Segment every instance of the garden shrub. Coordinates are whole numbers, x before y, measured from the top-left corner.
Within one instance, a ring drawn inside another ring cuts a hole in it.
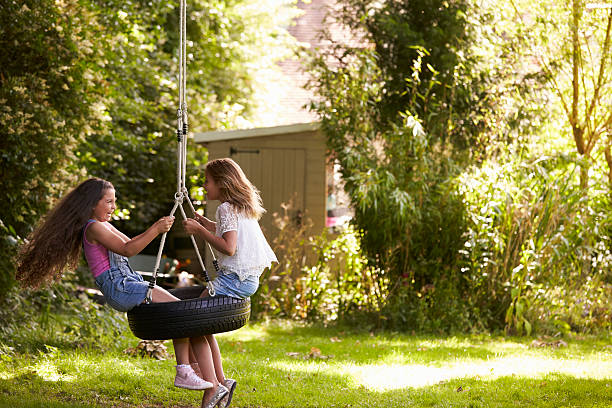
[[[422,209],[408,226],[415,241],[401,248],[407,256],[406,269],[387,270],[375,267],[365,254],[363,239],[369,233],[385,233],[357,231],[352,225],[336,235],[327,231],[317,236],[309,236],[310,224],[293,224],[286,215],[277,219],[279,234],[273,245],[281,264],[265,272],[260,290],[254,299],[255,317],[279,316],[305,320],[340,321],[369,327],[432,333],[499,330],[514,334],[581,332],[594,333],[610,328],[612,279],[612,261],[610,200],[605,179],[586,197],[579,188],[577,166],[573,158],[560,155],[538,157],[519,162],[486,161],[482,166],[470,167],[453,179],[428,192],[429,207]],[[388,203],[381,199],[376,205],[385,215]],[[390,225],[382,218],[375,225]]]
[[[98,303],[82,290],[83,278],[87,282],[88,269],[87,271],[69,272],[65,274],[61,285],[57,284],[34,291],[12,288],[0,302],[0,319],[3,323],[0,327],[0,337],[3,343],[18,352],[44,350],[48,347],[75,348],[94,348],[100,350],[110,350],[120,341],[130,335],[128,324],[124,313],[117,312],[108,306]]]
[[[327,36],[330,46],[315,51],[310,66],[314,76],[310,84],[317,97],[310,107],[320,116],[331,159],[339,164],[344,185],[355,213],[353,224],[361,236],[361,248],[368,265],[383,274],[390,281],[379,316],[381,325],[394,328],[437,331],[505,329],[510,333],[527,333],[552,327],[590,331],[607,316],[609,279],[610,189],[600,182],[581,190],[575,168],[584,164],[579,158],[539,154],[560,132],[554,117],[562,117],[545,86],[547,78],[523,54],[520,29],[514,33],[512,22],[500,12],[501,3],[461,1],[455,3],[432,1],[401,2],[344,0],[335,18],[364,41],[354,42]],[[571,296],[590,306],[579,313]],[[594,174],[606,174],[604,169],[591,167]],[[567,147],[567,141],[556,146],[561,151]]]
[[[81,31],[81,27],[87,24],[87,16],[79,13],[77,0],[67,0],[62,8],[54,1],[27,2],[11,0],[4,2],[0,10],[0,118],[0,201],[3,207],[0,223],[0,296],[12,285],[15,268],[13,261],[19,240],[27,235],[50,205],[54,197],[61,195],[79,172],[73,151],[88,129],[88,122],[96,122],[98,118],[91,108],[92,97],[88,92],[92,84],[91,73],[86,62],[93,51],[86,32]]]
[[[355,316],[378,315],[390,282],[382,272],[369,266],[361,251],[361,235],[350,226],[336,233],[324,231],[319,235],[311,235],[311,224],[306,217],[301,224],[292,222],[287,215],[287,206],[283,215],[276,214],[275,220],[280,232],[271,244],[280,262],[265,271],[261,278],[262,284],[256,295],[252,297],[254,318],[277,317],[329,322],[348,319]]]
[[[464,247],[460,251],[463,257],[458,266],[471,281],[472,294],[477,298],[479,309],[492,311],[490,325],[503,322],[509,332],[528,334],[533,330],[553,332],[566,331],[595,331],[610,326],[602,321],[612,310],[612,304],[609,300],[611,250],[609,232],[612,226],[608,188],[604,185],[585,196],[578,182],[578,166],[572,158],[561,155],[557,157],[545,156],[522,162],[498,163],[490,162],[478,168],[473,168],[458,177],[458,186],[465,198],[468,224]]]

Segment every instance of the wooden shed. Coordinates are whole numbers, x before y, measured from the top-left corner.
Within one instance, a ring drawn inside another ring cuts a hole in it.
[[[260,190],[263,202],[267,212],[259,222],[269,240],[275,235],[277,229],[274,225],[274,213],[282,214],[282,205],[292,202],[289,215],[296,219],[307,217],[313,221],[313,233],[320,233],[325,226],[326,218],[326,149],[324,137],[319,130],[319,124],[314,122],[254,129],[206,132],[194,134],[195,141],[207,147],[210,160],[227,157],[231,158],[239,164],[251,182]],[[213,219],[219,202],[212,202],[206,204],[206,216]]]

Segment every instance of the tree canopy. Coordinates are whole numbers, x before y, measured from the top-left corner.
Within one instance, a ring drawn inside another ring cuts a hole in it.
[[[390,286],[383,312],[386,324],[396,327],[406,324],[427,329],[497,327],[526,333],[549,309],[561,316],[543,321],[579,321],[584,318],[575,310],[558,306],[559,296],[583,296],[588,303],[602,301],[593,282],[600,282],[610,294],[610,183],[602,183],[603,166],[597,166],[595,188],[584,191],[583,175],[590,159],[584,147],[609,139],[609,49],[609,13],[584,17],[585,4],[577,1],[546,3],[526,0],[507,3],[476,0],[357,1],[343,0],[332,18],[366,39],[361,45],[326,35],[330,46],[316,51],[311,66],[314,76],[311,85],[318,97],[311,107],[320,114],[331,158],[339,163],[345,187],[355,211],[353,222],[360,232],[362,248],[379,279],[389,279]],[[576,154],[570,149],[577,133],[585,137]]]
[[[169,210],[176,186],[175,120],[178,101],[177,71],[178,21],[178,1],[141,0],[119,1],[114,0],[92,1],[63,0],[23,1],[9,0],[0,6],[0,134],[7,135],[0,140],[2,181],[1,201],[8,207],[1,217],[2,288],[11,283],[13,270],[12,258],[19,240],[25,237],[53,202],[78,180],[90,176],[106,178],[117,187],[120,218],[131,220],[124,227],[129,232],[137,232]],[[195,0],[188,2],[187,38],[188,42],[188,102],[191,130],[200,131],[228,127],[252,119],[254,83],[253,76],[258,70],[269,67],[292,48],[291,38],[284,29],[295,12],[293,1],[267,0],[264,8],[255,0],[224,1]],[[191,145],[189,164],[193,182],[198,182],[197,166],[206,158],[205,151]]]

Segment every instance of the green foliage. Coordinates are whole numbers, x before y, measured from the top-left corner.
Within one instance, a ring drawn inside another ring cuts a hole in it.
[[[609,213],[610,202],[605,186],[590,197],[584,197],[578,183],[577,164],[570,157],[543,157],[527,162],[502,165],[492,162],[460,176],[459,185],[466,201],[466,214],[469,224],[465,239],[465,247],[460,251],[464,256],[460,269],[471,281],[472,295],[479,300],[479,309],[492,311],[494,321],[504,320],[509,330],[529,334],[534,326],[545,331],[595,331],[610,326],[605,320],[612,312],[612,305],[609,301],[611,249],[609,235],[612,225]]]
[[[311,238],[310,245],[316,257],[316,261],[313,266],[304,268],[296,283],[296,310],[299,317],[314,321],[347,321],[356,317],[373,316],[379,311],[384,301],[383,297],[388,290],[389,282],[382,271],[370,267],[361,253],[360,243],[361,239],[358,233],[350,227],[340,232],[336,237],[325,232],[320,236]]]
[[[507,17],[513,15],[512,6],[486,1],[444,2],[357,2],[346,0],[338,19],[371,43],[366,48],[338,41],[316,55],[311,64],[315,77],[311,84],[320,99],[311,106],[321,117],[331,156],[341,167],[346,191],[355,210],[354,225],[360,231],[362,248],[369,265],[383,271],[391,283],[381,311],[384,326],[438,331],[498,329],[527,333],[533,330],[586,331],[608,328],[604,322],[610,312],[607,263],[609,256],[609,191],[596,176],[598,187],[587,196],[576,189],[578,176],[572,170],[583,161],[558,154],[557,149],[567,148],[559,139],[555,114],[562,112],[544,86],[550,75],[535,64],[537,59],[522,47],[521,28]],[[571,296],[583,296],[579,303],[591,305],[580,313],[575,306],[563,308],[554,296],[562,296],[566,303]],[[554,160],[546,157],[547,151],[553,152]],[[600,165],[593,173],[604,174]]]
[[[18,239],[27,235],[39,218],[48,208],[53,198],[61,194],[79,171],[73,151],[83,136],[89,122],[95,122],[97,118],[90,105],[94,97],[88,93],[91,85],[86,62],[92,51],[82,27],[87,25],[87,18],[79,12],[78,2],[69,0],[61,10],[54,1],[6,1],[0,8],[0,88],[0,179],[0,200],[3,204],[0,237],[0,294],[12,284],[14,269],[12,261]]]
[[[371,46],[364,49],[364,45],[349,41],[345,43],[329,34],[327,38],[333,43],[328,50],[319,50],[316,72],[328,70],[341,74],[347,65],[376,65],[377,72],[370,72],[366,82],[379,88],[376,98],[369,101],[374,115],[373,123],[377,130],[386,131],[394,124],[402,123],[401,112],[409,112],[421,121],[432,143],[451,144],[477,160],[500,147],[496,144],[511,142],[521,137],[521,133],[537,124],[531,122],[542,109],[535,95],[544,82],[543,76],[526,69],[527,63],[517,42],[506,35],[508,22],[499,8],[508,7],[497,2],[469,0],[452,1],[438,0],[423,0],[406,2],[370,0],[366,1],[344,0],[342,9],[333,16]],[[325,86],[317,79],[315,87],[320,91]],[[330,69],[324,61],[333,61]]]
[[[178,104],[178,52],[179,40],[178,1],[136,1],[128,3],[108,0],[83,3],[92,15],[91,30],[96,33],[97,54],[92,61],[99,83],[99,98],[95,107],[105,118],[78,149],[81,163],[89,172],[112,181],[118,190],[120,228],[137,234],[155,219],[167,213],[171,207],[176,187],[176,154],[175,121]],[[250,117],[254,87],[251,76],[260,66],[274,64],[280,53],[271,57],[252,51],[264,47],[270,49],[270,54],[288,44],[286,32],[277,26],[272,26],[268,17],[273,14],[275,24],[291,15],[281,11],[289,8],[286,1],[269,1],[266,9],[253,9],[253,0],[233,2],[198,0],[187,3],[187,100],[191,132],[234,126]],[[197,168],[206,161],[206,151],[200,146],[190,143],[188,150],[188,182],[194,187],[203,184],[203,176]],[[267,39],[276,34],[276,40]]]
[[[612,137],[612,114],[609,108],[612,104],[612,9],[597,3],[590,4],[582,0],[542,1],[537,2],[518,0],[512,0],[515,37],[522,45],[531,59],[533,67],[545,75],[551,100],[559,106],[560,114],[558,120],[561,124],[559,131],[582,157],[580,181],[584,191],[589,187],[589,168],[605,161],[607,166],[608,181],[612,186]]]
[[[1,202],[7,206],[0,219],[0,295],[13,284],[14,268],[13,258],[20,240],[26,237],[56,199],[66,193],[69,187],[87,176],[98,176],[112,181],[118,191],[118,227],[133,236],[171,209],[176,185],[175,111],[178,101],[178,1],[143,0],[125,1],[110,0],[20,1],[9,0],[0,5],[0,135]],[[188,2],[187,40],[188,66],[187,98],[190,114],[190,131],[200,131],[234,126],[248,121],[253,113],[251,97],[257,87],[253,80],[254,72],[271,67],[290,50],[289,36],[283,26],[295,14],[294,1],[269,0],[260,8],[257,0],[223,1],[196,0]],[[189,146],[188,169],[190,187],[203,184],[198,168],[206,161],[206,150],[193,144]]]
[[[130,219],[121,228],[132,234],[143,230],[155,219],[169,211],[176,188],[176,140],[173,127],[178,98],[175,94],[178,86],[172,79],[178,69],[175,55],[179,42],[171,32],[178,31],[178,22],[172,16],[179,13],[176,5],[165,2],[130,2],[127,6],[122,2],[110,1],[83,3],[91,17],[90,30],[96,34],[96,56],[90,60],[98,82],[96,90],[98,95],[94,108],[99,111],[103,118],[79,147],[78,154],[81,164],[90,174],[110,180],[116,186],[120,209],[118,219]],[[169,45],[168,36],[174,39]]]
[[[20,291],[13,287],[1,301],[0,320],[4,323],[0,329],[0,337],[17,352],[32,352],[38,350],[44,350],[49,347],[76,348],[107,350],[115,346],[118,340],[125,338],[127,326],[124,315],[111,309],[110,307],[96,303],[83,289],[78,274],[70,273],[65,278],[63,284],[36,291]],[[85,275],[90,273],[85,271]]]
[[[272,244],[280,263],[265,271],[261,279],[263,283],[256,294],[252,297],[253,317],[257,319],[268,317],[282,317],[315,321],[347,321],[354,318],[361,318],[365,315],[375,316],[384,302],[383,296],[388,292],[389,281],[382,271],[370,267],[361,252],[361,236],[351,228],[341,231],[338,235],[325,232],[318,236],[309,236],[311,226],[307,223],[300,225],[291,222],[286,214],[276,220],[279,227],[279,233]]]
[[[454,192],[451,178],[458,170],[444,145],[429,136],[417,118],[409,113],[398,112],[401,123],[390,123],[387,128],[379,129],[377,122],[382,83],[376,56],[369,50],[353,50],[355,58],[339,68],[328,70],[322,59],[315,61],[318,89],[323,101],[313,106],[322,116],[322,124],[331,153],[341,166],[345,188],[355,209],[354,223],[361,235],[362,248],[367,257],[369,267],[382,272],[391,281],[391,290],[386,301],[394,303],[385,312],[389,325],[398,327],[416,323],[405,311],[423,300],[419,293],[439,281],[455,282],[457,291],[462,292],[461,280],[448,278],[458,257],[464,225],[461,196]],[[417,65],[409,77],[415,79],[412,90],[417,87],[421,73]],[[446,318],[447,323],[457,320],[449,313]],[[337,92],[346,93],[341,98]]]

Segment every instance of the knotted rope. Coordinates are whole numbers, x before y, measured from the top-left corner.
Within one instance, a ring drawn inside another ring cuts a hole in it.
[[[177,150],[177,190],[174,196],[174,205],[169,215],[173,217],[178,207],[184,220],[188,219],[183,208],[183,201],[186,200],[192,212],[195,214],[195,209],[190,199],[186,184],[187,141],[188,137],[188,111],[186,101],[186,36],[186,0],[180,0],[179,34],[179,70],[178,74],[179,90],[179,106],[177,110],[177,130],[176,130],[178,145]],[[166,239],[167,231],[162,236],[156,259],[152,280],[149,282],[147,294],[147,303],[152,302],[152,292],[157,280],[162,254]],[[211,283],[194,236],[190,234],[190,238],[194,248],[200,265],[203,271],[203,275],[210,295],[215,296],[214,288]],[[208,243],[209,248],[213,258],[213,264],[217,273],[219,272],[218,262],[212,249]]]

